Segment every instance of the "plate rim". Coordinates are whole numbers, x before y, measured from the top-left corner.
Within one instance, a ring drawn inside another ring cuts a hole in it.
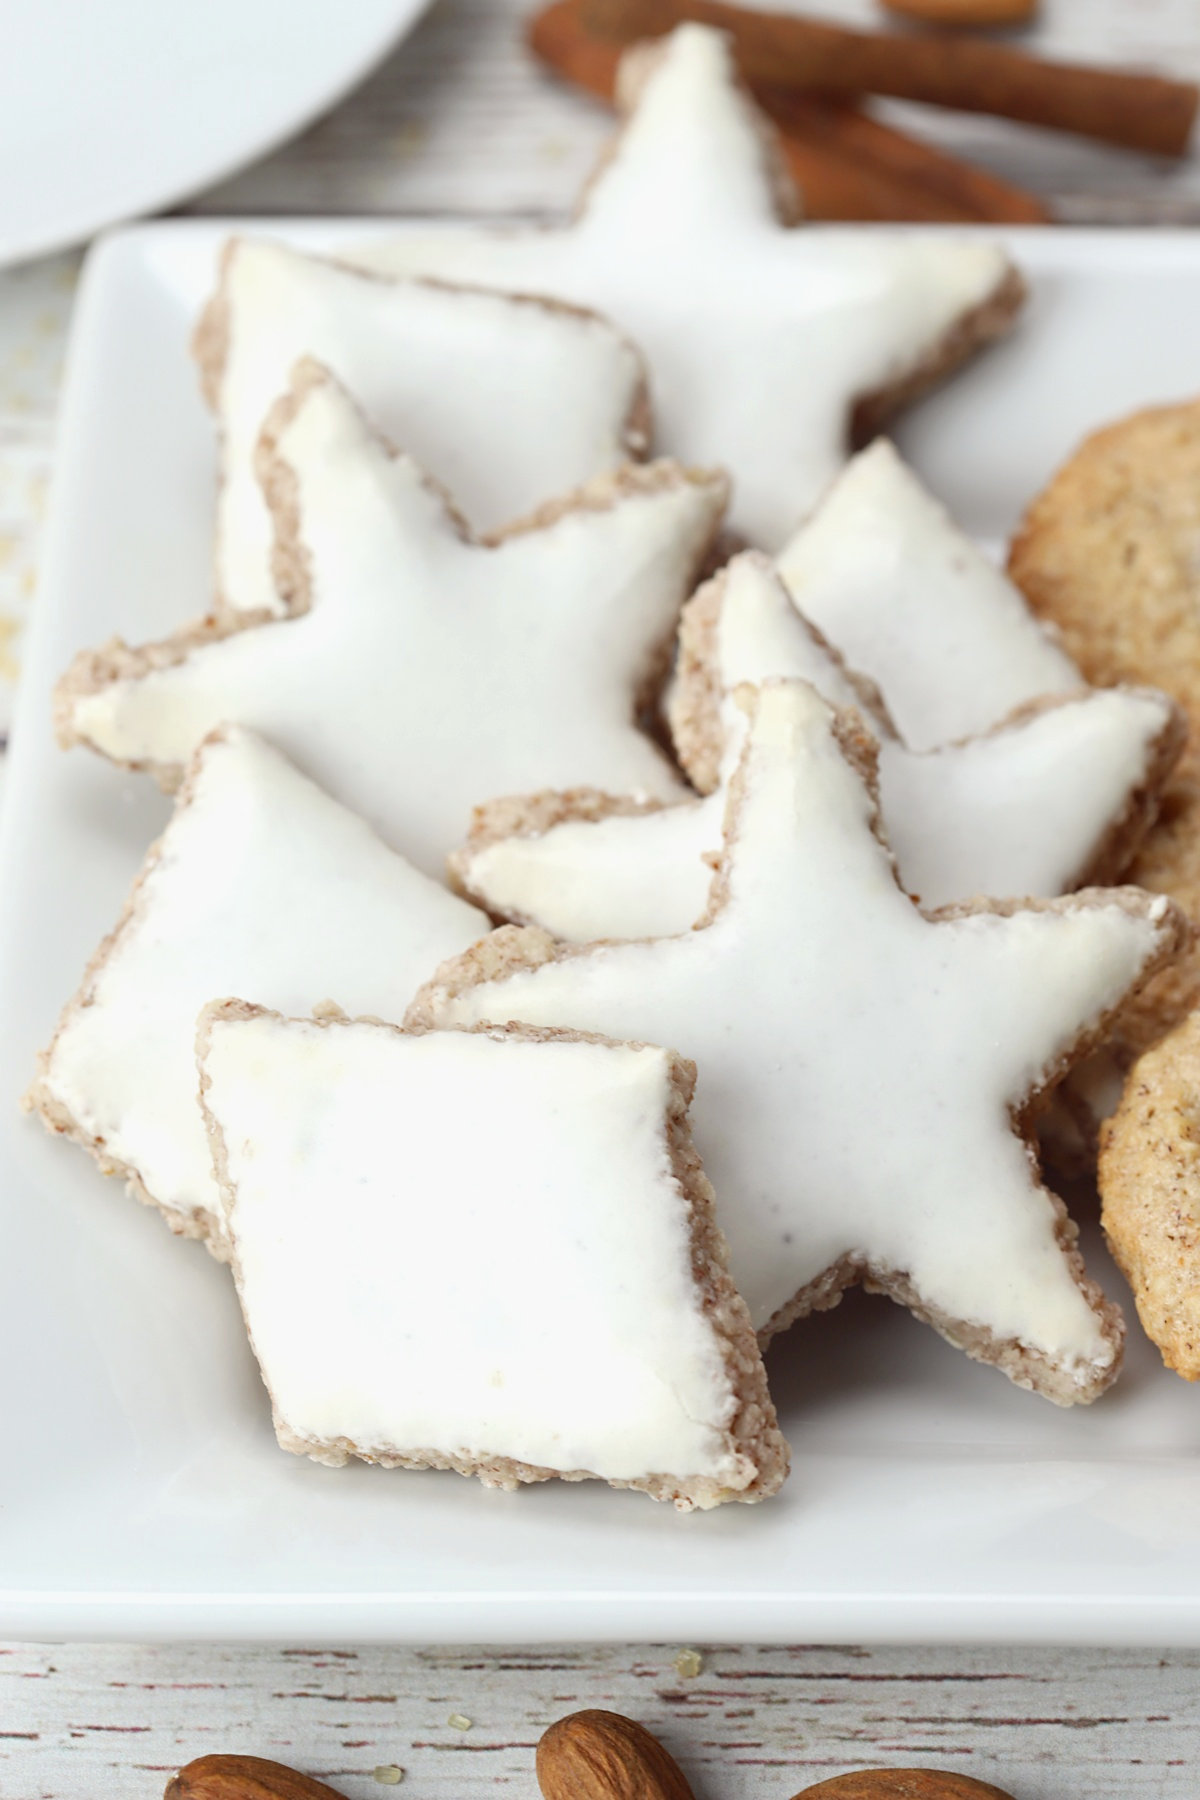
[[[0,1590],[0,1632],[14,1637],[243,1639],[263,1641],[303,1633],[317,1641],[491,1643],[698,1640],[716,1643],[809,1641],[897,1643],[1055,1643],[1193,1646],[1200,1641],[1200,1580],[1191,1592],[1172,1595],[1136,1589],[1087,1594],[1003,1592],[996,1586],[914,1594],[908,1591],[803,1592],[795,1583],[778,1591],[661,1590],[559,1591],[461,1589],[421,1593],[394,1589],[372,1594],[334,1587],[319,1591],[139,1591],[116,1587],[72,1592],[5,1584]],[[33,615],[27,663],[51,609],[48,598],[56,580],[57,540],[67,530],[62,491],[77,476],[72,451],[76,410],[83,404],[105,267],[129,240],[169,234],[216,239],[230,230],[252,229],[301,241],[364,239],[403,230],[429,231],[430,220],[382,221],[376,217],[335,216],[326,218],[188,219],[121,228],[106,235],[90,255],[68,349],[59,439],[41,559],[44,605]],[[10,854],[21,816],[24,762],[44,721],[44,687],[26,679],[18,696],[0,839],[0,859]],[[1154,261],[1182,251],[1200,274],[1200,232],[1165,233],[1150,239],[1133,229],[1100,228],[1092,233],[1060,232],[1085,258],[1088,241],[1121,242]],[[1020,250],[1024,241],[1046,242],[1045,230],[984,232]],[[1111,1458],[1094,1458],[1087,1468],[1111,1467]],[[0,930],[7,924],[7,899],[0,906]]]

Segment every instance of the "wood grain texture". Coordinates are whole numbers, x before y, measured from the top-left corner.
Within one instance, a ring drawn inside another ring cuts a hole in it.
[[[573,1711],[550,1724],[538,1742],[535,1761],[537,1782],[544,1800],[695,1800],[692,1790],[679,1765],[656,1736],[634,1719],[602,1708]]]
[[[327,210],[541,213],[568,209],[609,127],[605,109],[561,87],[533,65],[521,43],[520,20],[535,0],[439,0],[414,34],[355,96],[295,143],[195,202],[196,210],[305,212]],[[1200,146],[1178,166],[980,117],[894,103],[880,107],[880,115],[1052,201],[1057,215],[1076,221],[1200,220]],[[1200,11],[1193,0],[1051,0],[1031,29],[1005,40],[1056,58],[1136,70],[1157,69],[1184,80],[1200,80]],[[874,0],[810,0],[808,11],[841,23],[879,27],[884,17]],[[757,0],[763,9],[787,10],[788,0]]]
[[[473,1800],[504,1791],[535,1800],[534,1757],[538,1738],[549,1722],[580,1707],[604,1707],[645,1722],[678,1759],[700,1800],[786,1800],[807,1786],[862,1765],[951,1768],[1010,1791],[1017,1800],[1195,1800],[1200,1750],[1200,1655],[1072,1651],[764,1649],[713,1650],[696,1678],[681,1679],[672,1665],[677,1646],[448,1650],[74,1646],[0,1649],[0,1794],[7,1800],[158,1800],[169,1773],[195,1756],[216,1752],[258,1754],[289,1763],[357,1800],[380,1800],[389,1789],[372,1777],[379,1764],[402,1767],[404,1800]],[[465,1731],[447,1723],[451,1713],[472,1721]]]
[[[589,30],[626,45],[661,36],[683,23],[697,23],[729,35],[738,68],[752,89],[772,83],[790,92],[818,92],[852,103],[859,95],[887,95],[933,107],[979,113],[1080,135],[1128,149],[1176,158],[1188,153],[1200,99],[1198,86],[1155,73],[1110,69],[1093,60],[1073,62],[1031,54],[1027,45],[1018,47],[981,35],[948,32],[860,31],[828,19],[749,7],[726,0],[587,0],[583,15]]]

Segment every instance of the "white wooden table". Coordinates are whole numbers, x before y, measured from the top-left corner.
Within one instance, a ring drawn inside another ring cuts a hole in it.
[[[152,1799],[179,1763],[210,1750],[238,1750],[273,1756],[327,1778],[354,1800],[388,1791],[372,1771],[395,1764],[413,1800],[467,1800],[496,1784],[533,1796],[533,1746],[548,1722],[581,1705],[629,1711],[660,1732],[694,1778],[699,1800],[784,1800],[802,1787],[854,1765],[924,1763],[970,1771],[1029,1800],[1196,1800],[1200,1786],[1200,1653],[740,1648],[705,1652],[702,1673],[685,1679],[672,1665],[680,1646],[502,1651],[0,1645],[0,1800]],[[357,95],[293,145],[194,203],[202,212],[468,212],[544,216],[567,208],[609,125],[604,111],[544,79],[521,52],[513,0],[442,0],[413,37]],[[20,632],[34,594],[38,530],[53,459],[55,400],[79,256],[68,254],[0,275],[0,732],[18,673]],[[1167,172],[1146,159],[1119,157],[985,122],[945,117],[937,136],[1050,196],[1066,219],[1200,220],[1200,158]],[[1200,10],[1193,0],[1046,0],[1042,43],[1057,53],[1152,63],[1200,76]],[[824,0],[822,12],[869,21],[872,0]],[[472,1720],[467,1731],[448,1724],[452,1713]]]
[[[331,1782],[353,1800],[388,1794],[375,1769],[403,1768],[405,1800],[468,1800],[499,1787],[534,1800],[533,1747],[546,1724],[580,1706],[601,1706],[635,1715],[660,1734],[693,1779],[698,1800],[786,1800],[800,1789],[854,1766],[941,1766],[975,1774],[1030,1800],[1194,1800],[1200,1764],[1200,1655],[913,1650],[743,1649],[707,1652],[700,1675],[682,1680],[673,1667],[677,1647],[471,1650],[137,1648],[57,1645],[0,1650],[0,1796],[14,1800],[157,1800],[168,1773],[193,1756],[215,1751],[252,1752],[285,1761]],[[472,1722],[466,1731],[448,1723],[453,1713]]]

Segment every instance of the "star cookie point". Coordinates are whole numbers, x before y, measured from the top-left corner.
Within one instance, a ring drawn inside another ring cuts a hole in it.
[[[611,326],[590,313],[549,302],[412,279],[389,279],[260,238],[234,237],[223,250],[217,287],[197,330],[194,347],[204,393],[215,415],[222,444],[215,555],[218,605],[235,613],[281,610],[269,573],[271,522],[254,479],[253,450],[264,415],[285,389],[293,363],[303,355],[319,357],[337,373],[384,435],[402,436],[409,452],[456,496],[476,531],[486,534],[531,511],[542,501],[640,453],[646,442],[646,379],[639,355]]]
[[[793,222],[802,212],[802,201],[778,152],[775,132],[740,82],[729,37],[701,25],[685,24],[665,38],[635,46],[622,57],[618,75],[618,100],[626,117],[608,155],[588,187],[585,206],[594,215],[613,213],[618,229],[625,230],[631,209],[638,220],[657,212],[659,227],[669,232],[685,228],[695,216],[717,229],[722,223],[734,234],[749,220],[768,225]]]
[[[899,735],[912,750],[927,750],[987,730],[1029,702],[1079,689],[1084,679],[1056,639],[1034,618],[1018,589],[955,523],[886,439],[880,439],[851,460],[833,482],[815,511],[777,555],[777,568],[799,611],[836,645],[849,664],[879,684]]]

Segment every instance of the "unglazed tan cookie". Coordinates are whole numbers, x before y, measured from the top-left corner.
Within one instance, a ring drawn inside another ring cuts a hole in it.
[[[264,439],[262,470],[278,533],[276,572],[289,617],[198,629],[134,651],[119,643],[78,658],[58,689],[58,724],[64,743],[83,742],[130,767],[150,769],[169,788],[205,732],[227,719],[259,730],[419,867],[437,877],[448,852],[460,842],[474,805],[491,795],[581,784],[632,796],[678,797],[683,787],[666,757],[634,722],[640,699],[658,683],[682,601],[720,520],[727,488],[724,477],[664,463],[621,469],[568,497],[492,545],[472,540],[412,459],[388,453],[332,376],[306,364]]]
[[[338,1466],[354,1456],[393,1467],[453,1469],[500,1488],[557,1477],[639,1488],[684,1510],[764,1497],[780,1486],[788,1464],[746,1307],[731,1284],[711,1196],[687,1127],[695,1070],[671,1051],[543,1030],[415,1034],[374,1022],[292,1020],[234,1001],[208,1009],[198,1043],[202,1092],[241,1302],[284,1447]]]
[[[732,527],[751,542],[774,552],[795,528],[845,458],[853,426],[871,436],[885,417],[1009,326],[1024,294],[1020,279],[997,243],[943,235],[786,230],[795,195],[782,196],[772,130],[738,85],[730,43],[720,32],[687,24],[657,46],[651,62],[635,47],[641,72],[632,112],[589,188],[576,223],[560,231],[453,229],[423,236],[416,231],[364,253],[374,266],[556,297],[595,308],[629,333],[649,359],[657,442],[686,461],[726,466],[733,476]]]
[[[272,522],[254,473],[254,450],[267,413],[287,388],[294,363],[307,355],[319,359],[344,383],[373,424],[454,494],[473,530],[490,533],[645,450],[649,424],[643,367],[635,349],[603,319],[560,304],[416,280],[389,280],[275,243],[235,237],[222,255],[219,283],[196,334],[196,355],[222,441],[215,552],[217,600],[236,612],[281,610],[270,567]]]
[[[1010,570],[1039,614],[1053,622],[1083,669],[1094,680],[1151,679],[1173,694],[1189,716],[1191,738],[1154,827],[1130,872],[1143,886],[1170,894],[1195,918],[1200,916],[1200,401],[1140,412],[1088,438],[1029,509],[1010,552]],[[1101,1132],[1099,1179],[1105,1227],[1116,1258],[1133,1289],[1143,1325],[1169,1365],[1191,1380],[1200,1375],[1200,1259],[1200,1171],[1196,1153],[1197,1011],[1200,1004],[1200,952],[1195,948],[1146,988],[1119,1032],[1097,1116],[1113,1115]],[[1123,1095],[1114,1113],[1111,1093],[1127,1070]]]
[[[1085,1277],[1066,1210],[1042,1184],[1025,1138],[1037,1100],[1106,1028],[1133,988],[1179,947],[1185,924],[1167,899],[1118,888],[1041,904],[972,906],[925,917],[898,886],[877,823],[871,776],[875,749],[853,716],[835,714],[808,684],[780,681],[749,692],[750,723],[742,763],[730,789],[727,846],[705,921],[685,936],[637,943],[559,946],[542,931],[503,929],[442,970],[409,1012],[412,1023],[454,1026],[484,1021],[566,1026],[674,1045],[697,1062],[696,1142],[718,1194],[718,1218],[730,1243],[732,1273],[763,1336],[862,1281],[909,1305],[953,1342],[1062,1404],[1092,1398],[1111,1382],[1119,1365],[1120,1318]]]
[[[1115,1112],[1101,1128],[1100,1178],[1103,1223],[1113,1253],[1131,1285],[1142,1324],[1170,1367],[1191,1381],[1200,1378],[1200,1011],[1195,1012],[1134,1064]]]
[[[707,799],[670,806],[603,805],[595,795],[537,795],[524,810],[510,801],[478,809],[468,846],[451,860],[461,889],[497,916],[541,926],[567,941],[664,936],[688,930],[702,915],[722,840],[726,781],[737,761],[745,715],[729,698],[737,685],[777,677],[806,678],[832,703],[864,707],[879,738],[880,809],[902,883],[929,908],[973,898],[1050,897],[1090,882],[1115,879],[1153,818],[1157,794],[1183,744],[1182,716],[1167,696],[1145,690],[1082,692],[1040,705],[980,737],[917,754],[905,746],[793,605],[769,563],[755,552],[735,559],[685,606],[669,712],[684,766]]]
[[[1200,401],[1141,412],[1090,437],[1030,507],[1010,551],[1009,569],[1039,616],[1051,623],[1088,679],[1102,686],[1122,681],[1151,682],[1174,696],[1189,718],[1191,741],[1164,799],[1160,818],[1129,874],[1146,888],[1171,894],[1193,917],[1200,916]],[[1200,953],[1194,951],[1152,984],[1123,1022],[1122,1032],[1129,1054],[1154,1042],[1200,1002]]]
[[[348,1009],[398,1017],[437,961],[486,933],[489,921],[397,857],[359,820],[295,770],[279,752],[249,732],[226,726],[199,745],[166,832],[149,852],[119,921],[90,962],[79,991],[66,1007],[25,1102],[54,1130],[71,1136],[91,1152],[105,1173],[120,1175],[138,1198],[158,1206],[174,1231],[204,1238],[219,1255],[223,1248],[211,1160],[197,1106],[194,1049],[197,1015],[210,1000],[233,991],[300,1011],[331,999]]]

